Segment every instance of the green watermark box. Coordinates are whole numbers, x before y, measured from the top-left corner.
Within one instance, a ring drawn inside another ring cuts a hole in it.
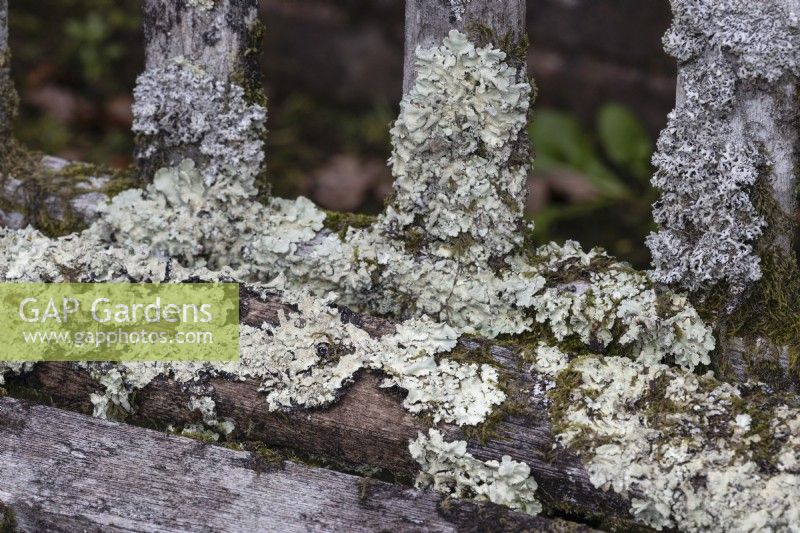
[[[239,358],[239,286],[233,283],[140,284],[116,283],[0,283],[0,361],[233,361]]]

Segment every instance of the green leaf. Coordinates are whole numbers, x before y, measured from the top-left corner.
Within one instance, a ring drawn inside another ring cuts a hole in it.
[[[617,104],[607,104],[600,109],[597,120],[598,134],[605,153],[612,162],[639,179],[648,179],[650,174],[650,160],[653,150],[653,145],[641,122],[624,106]]]
[[[628,194],[627,187],[602,161],[590,138],[575,118],[565,113],[548,109],[541,109],[534,114],[529,133],[536,150],[535,168],[545,171],[559,169],[570,169],[586,177],[602,196],[609,198],[617,198]]]

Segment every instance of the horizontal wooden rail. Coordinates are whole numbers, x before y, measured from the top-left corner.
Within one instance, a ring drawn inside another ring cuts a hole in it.
[[[566,522],[518,513],[493,504],[478,504],[462,501],[445,501],[438,495],[324,469],[289,462],[267,463],[255,452],[237,451],[175,436],[7,398],[0,398],[0,531],[145,531],[156,532],[231,531],[416,531],[437,532],[490,530],[497,531],[591,531]]]
[[[299,453],[319,456],[356,466],[367,465],[383,469],[401,478],[412,479],[419,468],[408,452],[408,442],[430,426],[422,418],[413,416],[402,407],[402,394],[396,390],[378,388],[379,375],[364,371],[338,402],[326,409],[300,410],[288,413],[269,412],[264,394],[258,391],[259,383],[215,378],[209,380],[219,416],[232,419],[236,423],[235,439],[260,441],[269,446],[289,448]],[[486,442],[453,425],[442,430],[449,439],[467,439],[469,452],[481,460],[500,459],[504,454],[528,464],[539,486],[538,495],[549,512],[594,523],[634,525],[631,521],[629,500],[615,493],[594,488],[576,455],[555,444],[550,422],[545,378],[518,364],[520,347],[492,343],[482,340],[460,340],[461,348],[475,353],[487,351],[507,371],[514,403],[520,407],[494,427]],[[70,363],[40,363],[31,373],[10,379],[10,391],[20,385],[35,389],[56,405],[84,412],[91,412],[90,394],[102,389],[86,371]],[[189,397],[173,380],[158,378],[135,395],[136,413],[132,422],[161,426],[194,423],[198,414],[187,409]],[[276,296],[260,297],[243,286],[241,294],[241,322],[248,325],[278,324],[278,310],[291,314],[293,310]],[[373,336],[380,336],[394,330],[393,322],[344,310],[341,315]]]

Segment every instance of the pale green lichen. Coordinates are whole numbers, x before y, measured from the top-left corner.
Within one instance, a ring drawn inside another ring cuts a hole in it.
[[[335,401],[361,368],[381,371],[387,376],[382,384],[408,390],[404,404],[411,412],[430,414],[433,420],[463,425],[480,424],[505,398],[496,369],[488,365],[453,361],[445,356],[462,332],[495,336],[545,327],[555,340],[577,339],[595,349],[624,350],[633,369],[669,360],[691,369],[706,362],[714,343],[711,333],[685,298],[672,292],[658,292],[645,276],[595,250],[585,253],[574,243],[522,251],[521,202],[525,162],[512,161],[512,151],[526,120],[528,85],[515,82],[517,73],[504,64],[503,53],[490,47],[476,48],[456,31],[435,49],[419,52],[419,78],[394,129],[394,169],[398,179],[398,199],[374,227],[349,227],[343,236],[324,230],[325,214],[306,199],[257,202],[253,182],[260,161],[249,151],[235,154],[236,139],[245,142],[234,127],[230,141],[215,137],[205,144],[210,124],[184,124],[168,144],[208,146],[197,166],[188,160],[161,170],[147,190],[128,192],[102,211],[99,221],[82,234],[51,241],[34,230],[0,230],[0,278],[21,281],[144,281],[179,282],[186,279],[264,281],[280,276],[273,284],[299,311],[280,317],[279,324],[241,327],[242,360],[228,363],[85,363],[105,388],[92,397],[98,416],[134,410],[128,395],[159,376],[170,377],[195,398],[189,407],[198,411],[205,425],[187,428],[204,432],[219,424],[207,378],[257,379],[271,410],[323,407]],[[467,454],[463,444],[447,445],[436,432],[412,445],[431,483],[456,495],[472,495],[532,512],[539,511],[527,465],[506,459],[484,463]],[[376,339],[341,318],[328,291],[336,292],[336,301],[372,311],[410,319],[397,325],[395,333]],[[175,65],[167,74],[184,86],[208,87],[212,101],[217,87],[188,65]],[[564,364],[564,352],[539,345],[532,365],[541,372],[554,372]],[[163,113],[157,108],[141,110],[143,134],[162,129]],[[418,247],[395,237],[410,225],[425,232]],[[178,99],[163,109],[192,108],[184,95],[167,95],[153,100]],[[147,89],[156,92],[163,78]]]
[[[452,30],[440,47],[416,50],[417,77],[414,85],[403,98],[400,114],[391,131],[393,150],[390,162],[395,178],[393,200],[378,223],[389,235],[401,236],[410,227],[420,227],[430,252],[448,258],[457,253],[454,244],[457,238],[469,242],[461,254],[473,261],[484,261],[493,256],[504,256],[521,243],[522,212],[526,194],[528,162],[514,163],[512,157],[517,139],[526,125],[531,88],[527,80],[518,83],[518,71],[506,63],[506,53],[491,46],[477,47],[462,33]]]
[[[143,387],[158,375],[169,376],[187,387],[197,386],[203,376],[223,375],[236,380],[257,379],[270,410],[324,407],[335,401],[360,369],[382,370],[387,376],[380,386],[402,388],[408,392],[403,405],[412,413],[429,413],[433,420],[463,425],[473,425],[482,422],[492,409],[504,401],[506,395],[499,389],[497,371],[488,365],[464,364],[434,356],[454,348],[458,334],[445,324],[436,324],[427,319],[413,319],[396,326],[396,333],[376,339],[355,325],[342,321],[339,311],[328,302],[307,295],[285,294],[285,299],[298,305],[298,313],[290,316],[282,315],[278,327],[265,324],[258,328],[243,325],[241,329],[241,356],[238,361],[217,363],[181,363],[159,362],[126,363],[110,366],[105,363],[86,363],[104,388],[106,393],[93,395],[97,416],[102,416],[110,402],[128,412],[133,410],[127,400],[129,392]],[[189,407],[200,410],[207,425],[219,426],[211,397],[200,396]]]
[[[800,528],[800,511],[796,504],[800,496],[800,414],[761,391],[758,385],[739,387],[715,380],[711,373],[701,376],[663,365],[648,365],[625,358],[586,356],[574,360],[555,380],[568,373],[574,385],[573,389],[551,391],[558,404],[554,409],[558,441],[579,453],[594,486],[632,496],[631,512],[637,521],[657,529],[676,528],[682,531],[793,531]]]
[[[419,463],[421,469],[416,482],[417,486],[423,488],[431,487],[438,492],[457,498],[469,498],[480,501],[488,501],[535,515],[541,512],[542,507],[535,495],[538,485],[531,475],[529,465],[512,460],[510,456],[504,455],[500,461],[493,460],[482,462],[466,451],[467,445],[466,441],[446,442],[438,430],[430,429],[427,436],[421,433],[409,446],[410,455]]]

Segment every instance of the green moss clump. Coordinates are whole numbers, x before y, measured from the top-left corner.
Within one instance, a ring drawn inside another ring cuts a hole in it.
[[[564,433],[567,428],[565,417],[567,411],[572,402],[572,395],[574,390],[582,385],[582,377],[581,373],[573,369],[572,364],[566,368],[555,378],[555,387],[548,392],[548,397],[551,402],[550,411],[552,422],[552,430],[554,434],[559,434]]]
[[[9,212],[19,212],[25,215],[26,220],[47,236],[56,237],[79,231],[86,227],[86,223],[74,210],[71,205],[72,199],[83,194],[94,192],[102,193],[112,197],[120,192],[136,185],[136,180],[132,170],[115,171],[96,165],[81,163],[71,163],[56,171],[42,164],[43,153],[28,150],[12,140],[11,148],[0,160],[4,173],[0,178],[0,186],[4,179],[14,178],[22,182],[20,194],[21,199],[18,204],[8,198],[0,199],[0,209]],[[87,184],[90,177],[108,177],[107,182],[101,187],[96,188],[78,187],[78,184]],[[51,205],[45,200],[55,198],[61,215],[56,216]]]
[[[0,533],[16,533],[18,530],[17,521],[15,516],[12,510],[6,505],[0,502],[0,516],[2,517],[2,521],[0,521]]]
[[[752,197],[755,207],[767,220],[767,228],[757,250],[761,261],[762,279],[745,294],[741,301],[731,300],[729,288],[723,283],[695,297],[695,306],[705,321],[715,323],[719,338],[737,338],[742,340],[748,353],[743,357],[748,366],[747,371],[752,377],[779,388],[784,388],[791,382],[800,385],[800,271],[796,257],[776,245],[779,236],[789,235],[794,225],[775,203],[766,174],[756,185]],[[714,359],[715,367],[725,375],[729,373],[729,363],[724,360],[724,348],[716,352]],[[789,374],[780,366],[780,350],[784,347],[788,350]],[[765,340],[774,347],[772,355],[764,347],[755,345],[758,340]],[[734,307],[732,312],[727,311],[727,307]]]
[[[374,224],[377,218],[373,215],[329,211],[325,210],[326,217],[323,222],[323,226],[330,231],[339,235],[340,239],[344,240],[349,228],[360,229],[364,229],[368,228]]]

